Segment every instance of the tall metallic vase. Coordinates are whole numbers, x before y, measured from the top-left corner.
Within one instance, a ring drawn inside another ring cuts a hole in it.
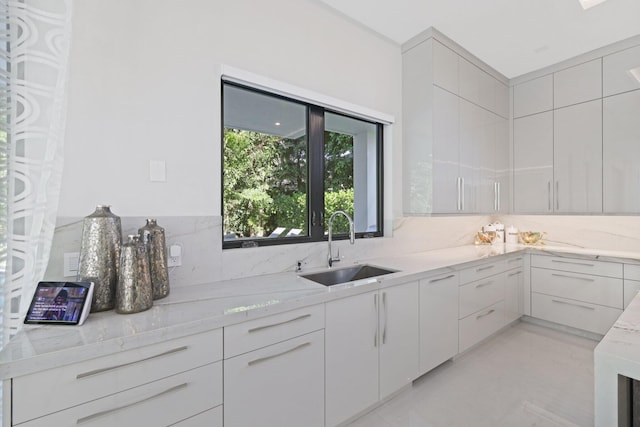
[[[147,219],[147,224],[138,230],[141,240],[146,246],[149,257],[149,263],[153,293],[153,299],[158,299],[166,297],[169,293],[169,278],[167,264],[167,254],[165,236],[165,230],[161,227],[157,225],[156,219]]]
[[[121,244],[121,218],[112,213],[109,205],[98,205],[94,213],[84,218],[78,272],[78,280],[95,282],[94,293],[90,311],[95,312],[113,309],[115,305],[115,291],[117,282]]]
[[[137,313],[151,308],[153,304],[153,293],[150,274],[148,256],[145,245],[140,240],[138,235],[129,235],[126,243],[122,245],[120,264],[119,277],[116,292],[116,312],[123,314]]]

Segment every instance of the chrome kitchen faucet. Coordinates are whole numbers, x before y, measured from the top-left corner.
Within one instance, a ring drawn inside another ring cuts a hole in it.
[[[336,215],[340,214],[344,216],[348,220],[349,224],[349,237],[350,243],[352,246],[355,242],[355,238],[354,225],[352,218],[344,211],[338,210],[333,213],[330,217],[328,223],[328,265],[330,269],[334,262],[340,262],[339,247],[338,250],[338,254],[336,258],[333,258],[331,244],[332,246],[332,226],[333,220]]]

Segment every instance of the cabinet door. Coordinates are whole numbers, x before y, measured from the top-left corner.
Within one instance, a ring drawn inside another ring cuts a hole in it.
[[[224,361],[224,426],[229,427],[266,426],[298,427],[303,426],[324,426],[324,331],[321,330],[234,357]]]
[[[495,178],[497,185],[495,189],[497,192],[497,207],[496,212],[501,213],[508,213],[510,209],[511,180],[510,159],[509,120],[499,116],[497,118],[495,144],[496,142],[495,155]]]
[[[477,105],[481,105],[481,74],[483,71],[469,61],[461,57],[459,59],[459,96]]]
[[[483,147],[485,138],[484,125],[486,121],[486,110],[461,98],[460,100],[459,173],[462,191],[460,196],[461,202],[460,211],[467,213],[473,213],[478,212],[477,197],[477,193],[479,185],[480,167],[481,162],[480,155],[481,147]]]
[[[602,61],[600,58],[554,73],[554,108],[558,108],[596,99],[602,97]]]
[[[596,100],[560,109],[554,110],[554,161],[555,189],[554,211],[566,213],[602,213],[602,100]]]
[[[497,210],[496,169],[496,138],[498,122],[498,116],[486,110],[479,108],[480,121],[480,131],[477,136],[478,152],[477,182],[476,201],[476,211],[480,213],[493,213]]]
[[[326,426],[334,426],[374,404],[378,399],[378,349],[380,344],[378,330],[378,313],[380,304],[378,292],[371,292],[326,303],[325,355],[326,373]]]
[[[453,273],[443,276],[420,280],[420,374],[424,373],[434,368],[457,354],[458,348],[458,274]]]
[[[542,113],[520,118],[514,120],[514,212],[519,213],[548,213],[552,211],[553,150],[553,112]]]
[[[640,91],[634,91],[603,99],[603,203],[605,213],[640,213],[640,156],[640,122],[638,114],[640,110]]]
[[[453,51],[440,43],[434,39],[432,39],[433,57],[433,84],[437,85],[444,89],[457,95],[459,91],[458,86],[458,55]]]
[[[552,110],[553,108],[553,74],[537,78],[514,86],[513,93],[514,105],[513,103],[514,113],[514,118],[520,117]]]
[[[505,276],[505,324],[508,324],[520,318],[524,312],[524,271],[523,267],[518,269],[503,273]]]
[[[459,197],[458,184],[459,170],[458,166],[459,158],[459,101],[458,97],[434,85],[433,124],[433,136],[432,177],[433,181],[432,190],[433,202],[432,213],[453,213],[458,212]]]
[[[604,97],[621,93],[633,90],[640,88],[640,46],[636,46],[607,56],[603,57],[603,95]]]
[[[419,366],[419,334],[418,330],[419,318],[419,282],[412,282],[407,284],[391,287],[380,291],[380,303],[379,327],[380,335],[380,367],[379,371],[380,377],[380,399],[383,399],[413,381],[418,376]]]

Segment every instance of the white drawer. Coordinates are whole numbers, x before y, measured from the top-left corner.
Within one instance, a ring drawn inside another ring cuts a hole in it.
[[[225,359],[295,337],[320,329],[324,329],[324,305],[316,305],[286,312],[230,326],[224,328],[224,355]]]
[[[223,427],[223,406],[221,405],[214,408],[179,422],[171,425],[173,427]]]
[[[510,270],[516,268],[522,268],[524,265],[524,256],[522,255],[518,255],[520,256],[510,257],[504,260],[506,268],[506,270]]]
[[[212,331],[118,353],[79,363],[15,378],[13,380],[13,422],[16,424],[57,411],[131,388],[222,359],[222,329]],[[65,390],[56,394],[51,390]]]
[[[470,283],[460,287],[459,300],[459,318],[462,319],[476,312],[494,304],[504,299],[505,291],[505,281],[503,273]]]
[[[507,267],[506,260],[502,259],[493,262],[480,265],[462,270],[459,273],[460,281],[460,285],[462,285],[482,279],[506,271]]]
[[[636,280],[640,281],[640,265],[634,264],[624,264],[624,277],[625,279]]]
[[[621,278],[623,274],[622,264],[618,263],[561,257],[546,256],[540,255],[531,255],[531,266],[550,269],[554,269],[579,273]]]
[[[221,361],[156,381],[39,418],[20,425],[22,427],[80,426],[85,427],[110,427],[167,426],[222,404],[222,363]],[[55,388],[48,391],[52,394],[57,390],[65,392],[69,389]],[[32,406],[37,407],[39,402],[32,400]]]
[[[550,270],[537,268],[531,268],[531,278],[532,292],[535,292],[577,300],[621,309],[623,306],[623,279],[607,277],[554,270]]]
[[[462,352],[501,329],[505,324],[504,301],[500,302],[460,320],[459,323],[459,352]]]
[[[640,289],[640,281],[632,280],[628,280],[624,279],[624,308],[625,310],[630,303],[635,297]]]
[[[554,296],[550,296],[536,293],[532,293],[532,316],[538,318],[584,330],[604,335],[608,331],[618,318],[623,310],[588,303],[571,300]]]

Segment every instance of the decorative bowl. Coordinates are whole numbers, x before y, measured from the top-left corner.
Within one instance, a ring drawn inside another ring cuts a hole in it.
[[[525,244],[544,244],[542,241],[543,235],[547,233],[544,232],[524,231],[526,232],[520,232],[519,235],[521,242]]]
[[[494,231],[478,231],[475,237],[475,244],[483,244],[490,245],[496,237],[496,232]]]

